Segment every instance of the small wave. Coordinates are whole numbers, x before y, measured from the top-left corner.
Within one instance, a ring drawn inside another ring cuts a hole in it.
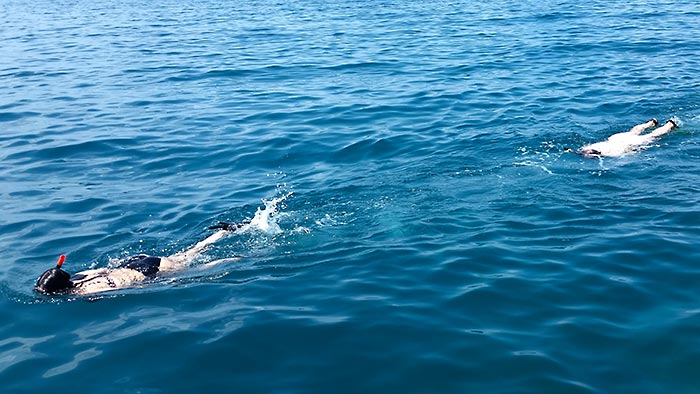
[[[389,62],[384,62],[367,61],[363,62],[345,63],[323,67],[324,69],[336,71],[355,70],[362,69],[385,68],[390,68],[396,67],[396,64]]]
[[[193,70],[189,70],[181,71],[176,75],[168,77],[164,80],[167,82],[171,82],[194,81],[211,78],[236,78],[249,76],[255,74],[258,70],[232,69],[222,69],[220,70],[199,71]]]
[[[290,66],[274,65],[268,65],[263,67],[253,68],[241,68],[200,70],[192,69],[184,70],[176,74],[165,79],[166,82],[172,82],[195,81],[209,79],[235,79],[259,76],[270,75],[278,79],[282,79],[287,78],[291,75],[299,74],[308,71],[309,67],[301,65]]]
[[[36,112],[25,111],[27,112],[0,112],[0,122],[10,122],[29,117],[39,116],[40,114]]]

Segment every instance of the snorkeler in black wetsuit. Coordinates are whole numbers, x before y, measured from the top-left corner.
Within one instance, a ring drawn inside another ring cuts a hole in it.
[[[55,268],[45,271],[39,278],[35,286],[35,290],[44,294],[93,294],[131,286],[136,283],[155,278],[160,273],[173,272],[184,268],[209,245],[221,239],[229,233],[237,230],[250,222],[235,223],[221,222],[209,228],[219,230],[188,250],[166,257],[149,256],[143,254],[126,258],[117,268],[105,268],[82,271],[72,275],[60,268],[66,258],[62,254]]]

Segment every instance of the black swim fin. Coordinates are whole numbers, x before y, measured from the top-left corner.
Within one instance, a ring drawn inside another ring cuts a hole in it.
[[[250,221],[245,221],[237,223],[231,222],[226,222],[220,221],[218,224],[210,226],[209,229],[220,229],[228,231],[235,231],[239,229],[245,225],[250,223]]]

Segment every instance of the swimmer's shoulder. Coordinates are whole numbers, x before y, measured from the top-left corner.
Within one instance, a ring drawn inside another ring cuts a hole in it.
[[[71,276],[71,281],[75,284],[79,284],[85,281],[95,277],[104,275],[109,272],[107,268],[100,268],[98,269],[93,269],[81,271],[76,273]]]

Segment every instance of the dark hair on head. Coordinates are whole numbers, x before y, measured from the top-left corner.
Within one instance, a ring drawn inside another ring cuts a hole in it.
[[[70,279],[71,275],[67,272],[59,268],[53,268],[44,272],[37,281],[35,288],[36,291],[46,294],[54,294],[63,292],[74,286]]]

